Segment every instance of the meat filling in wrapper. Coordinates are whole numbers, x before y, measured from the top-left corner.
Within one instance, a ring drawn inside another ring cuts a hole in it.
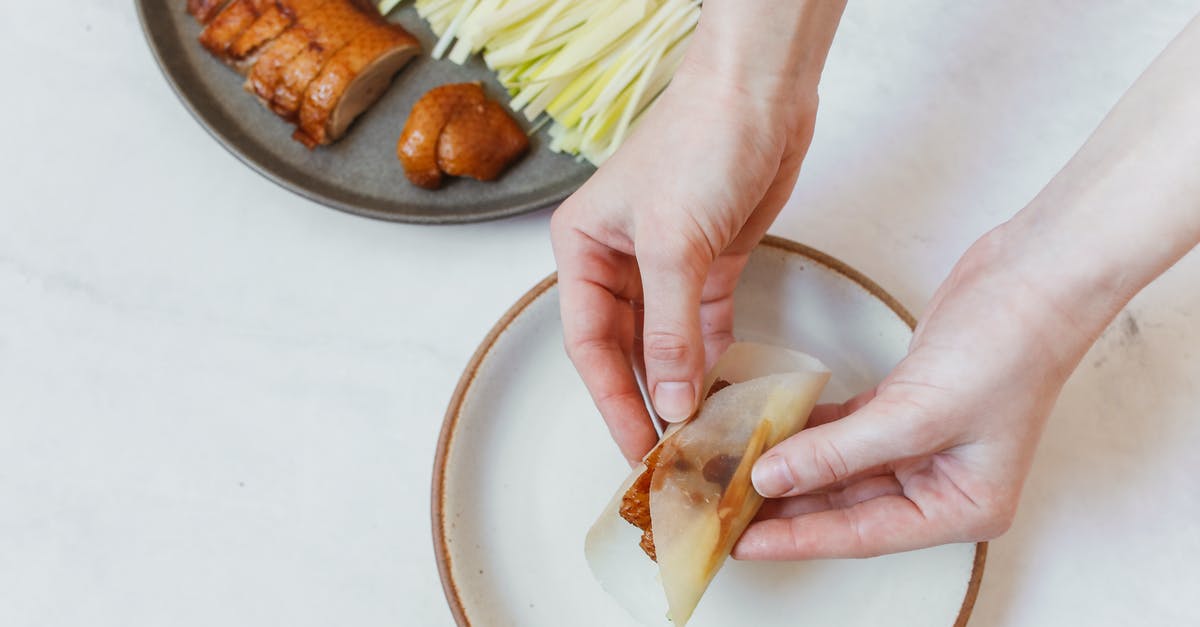
[[[763,502],[750,483],[750,471],[755,461],[767,449],[802,429],[831,373],[818,360],[804,354],[762,344],[742,343],[732,345],[706,378],[707,397],[697,415],[684,424],[673,426],[633,472],[588,534],[585,548],[589,564],[600,583],[636,618],[649,625],[670,624],[681,627],[687,622],[706,588]]]

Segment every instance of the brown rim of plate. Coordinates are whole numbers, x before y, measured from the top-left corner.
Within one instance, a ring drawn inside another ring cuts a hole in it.
[[[557,274],[553,273],[544,279],[523,295],[502,317],[493,327],[472,356],[458,383],[450,401],[439,437],[433,469],[431,506],[433,541],[439,574],[445,595],[452,614],[459,627],[471,627],[452,574],[449,553],[444,532],[444,480],[446,459],[453,437],[463,401],[477,374],[480,365],[498,339],[525,309],[557,283]],[[863,274],[835,257],[800,243],[780,237],[766,235],[760,245],[799,255],[841,274],[864,289],[887,306],[913,330],[917,321],[909,311],[881,287]],[[966,627],[979,592],[987,555],[988,542],[977,542],[971,576],[954,627]]]

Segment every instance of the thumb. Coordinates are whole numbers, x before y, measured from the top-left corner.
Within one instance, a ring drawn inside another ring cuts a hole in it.
[[[705,359],[705,351],[700,326],[700,306],[704,281],[711,261],[703,256],[663,248],[638,256],[645,308],[642,340],[648,388],[654,406],[659,415],[667,421],[678,422],[689,418],[697,406]]]
[[[759,494],[768,498],[788,497],[808,493],[845,480],[877,466],[927,453],[933,446],[926,420],[917,406],[906,403],[893,403],[878,397],[843,419],[803,430],[775,446],[758,459],[752,471],[752,482]]]

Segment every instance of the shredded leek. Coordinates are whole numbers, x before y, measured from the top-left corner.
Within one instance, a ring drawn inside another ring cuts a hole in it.
[[[511,95],[510,108],[541,125],[548,123],[552,150],[569,153],[599,165],[615,151],[661,94],[681,61],[699,17],[701,0],[415,0],[416,10],[439,38],[431,56],[462,63],[478,52]],[[379,10],[385,15],[400,5],[400,0],[379,0]]]

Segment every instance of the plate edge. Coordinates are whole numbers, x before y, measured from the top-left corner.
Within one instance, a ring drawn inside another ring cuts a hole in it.
[[[431,507],[432,536],[439,575],[450,611],[459,627],[472,627],[451,572],[451,563],[444,530],[444,495],[443,490],[445,465],[464,398],[475,378],[478,368],[498,339],[519,315],[535,301],[557,284],[557,273],[552,273],[524,294],[505,313],[492,328],[473,354],[456,386],[445,414],[437,445],[432,476]],[[807,258],[844,276],[882,302],[898,316],[911,329],[915,329],[917,321],[907,308],[879,285],[864,274],[832,255],[798,242],[774,235],[766,235],[759,245],[780,250]],[[981,586],[986,563],[988,542],[976,542],[972,570],[960,609],[953,627],[967,627]]]
[[[537,284],[512,305],[492,328],[474,352],[456,386],[445,414],[438,440],[434,462],[431,491],[431,518],[434,548],[438,571],[446,599],[457,624],[461,627],[471,627],[460,598],[451,571],[450,558],[444,531],[444,500],[443,487],[446,461],[463,401],[467,391],[473,383],[479,367],[499,338],[519,315],[535,301],[557,284],[557,273],[552,273]]]

